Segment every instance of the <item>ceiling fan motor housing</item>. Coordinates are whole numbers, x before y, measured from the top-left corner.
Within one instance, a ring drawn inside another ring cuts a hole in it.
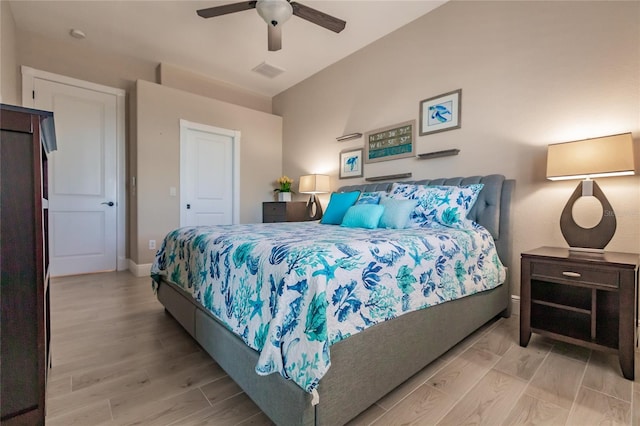
[[[204,18],[209,18],[247,10],[255,8],[262,19],[267,23],[268,31],[268,51],[277,51],[281,49],[282,28],[282,24],[288,20],[294,14],[300,18],[320,26],[336,33],[340,33],[345,28],[346,22],[342,20],[299,3],[295,1],[285,0],[248,0],[197,10],[197,14]]]
[[[275,27],[284,23],[293,15],[293,8],[287,0],[258,0],[255,7],[258,13],[266,23]]]

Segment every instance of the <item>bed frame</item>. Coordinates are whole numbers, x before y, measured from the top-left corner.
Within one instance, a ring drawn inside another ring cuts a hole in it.
[[[494,289],[406,314],[375,326],[331,346],[331,367],[318,386],[319,403],[313,404],[312,395],[278,374],[259,376],[254,372],[259,355],[216,319],[189,295],[171,283],[163,281],[158,288],[158,298],[165,308],[193,337],[264,412],[277,425],[338,425],[346,423],[497,315],[510,316],[510,273],[505,284]],[[507,269],[511,258],[510,213],[515,181],[506,179],[501,174],[460,178],[438,179],[402,182],[435,185],[459,185],[483,183],[484,187],[468,217],[481,224],[493,235],[500,258]],[[338,191],[373,191],[388,190],[393,183],[376,183],[341,187]]]

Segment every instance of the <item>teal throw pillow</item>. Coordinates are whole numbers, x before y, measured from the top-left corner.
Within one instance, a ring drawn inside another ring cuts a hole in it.
[[[340,225],[347,210],[354,205],[360,194],[360,191],[352,191],[354,192],[338,193],[332,193],[329,203],[320,223],[325,224],[329,224]]]
[[[344,216],[341,226],[352,228],[362,228],[373,229],[377,228],[380,219],[385,209],[384,206],[376,204],[358,204],[349,208]]]
[[[417,202],[413,200],[396,199],[385,197],[380,198],[380,205],[384,206],[384,211],[380,219],[379,228],[398,229],[402,229],[406,228],[411,214],[416,206]]]

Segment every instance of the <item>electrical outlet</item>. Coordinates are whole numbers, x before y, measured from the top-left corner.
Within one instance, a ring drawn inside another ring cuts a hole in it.
[[[148,245],[150,250],[155,250],[156,248],[156,240],[149,240],[149,244]]]

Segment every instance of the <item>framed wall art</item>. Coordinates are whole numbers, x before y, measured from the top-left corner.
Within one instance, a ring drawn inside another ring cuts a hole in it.
[[[420,136],[455,129],[461,127],[461,89],[460,89],[420,101]]]
[[[359,177],[363,177],[363,151],[362,147],[357,149],[353,149],[345,150],[340,153],[340,163],[339,178],[342,179]]]
[[[416,121],[412,120],[387,127],[374,130],[365,134],[365,163],[371,163],[415,156],[415,135]]]

